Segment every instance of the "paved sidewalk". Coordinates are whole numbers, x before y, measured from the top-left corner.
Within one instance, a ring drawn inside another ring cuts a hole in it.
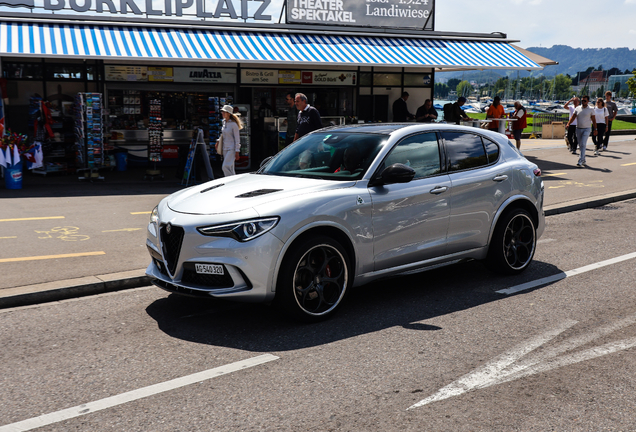
[[[79,246],[90,243],[68,242],[46,243],[52,235],[52,231],[37,231],[37,223],[24,228],[24,233],[47,233],[36,238],[45,240],[17,242],[12,247],[6,243],[0,243],[0,267],[4,275],[16,276],[3,284],[0,280],[0,308],[9,308],[150,285],[144,273],[146,264],[149,260],[145,248],[145,229],[149,212],[161,198],[182,188],[168,168],[165,181],[143,181],[143,170],[131,170],[125,173],[107,172],[104,183],[82,183],[72,176],[43,178],[25,177],[25,189],[11,192],[0,187],[0,242],[14,237],[2,233],[3,222],[40,215],[45,211],[67,215],[65,221],[53,221],[49,225],[80,225],[85,223],[77,233],[70,232],[71,236],[90,237],[101,251],[88,252],[83,255],[96,254],[103,258],[93,257],[73,258],[79,261],[61,261],[61,270],[47,276],[36,268],[42,263],[25,259],[29,264],[6,263],[12,259],[2,259],[12,252],[29,257],[51,253],[45,247],[52,247],[51,251],[78,252]],[[578,158],[567,151],[564,140],[523,139],[521,149],[525,156],[541,168],[546,189],[544,209],[547,216],[605,205],[617,201],[636,198],[636,135],[612,136],[608,150],[595,158],[591,139],[588,145],[587,168],[577,168],[576,163]],[[26,269],[24,275],[17,274],[22,268]],[[20,280],[31,281],[21,285]]]

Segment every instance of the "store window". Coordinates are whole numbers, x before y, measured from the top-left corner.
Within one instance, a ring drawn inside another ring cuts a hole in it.
[[[431,74],[404,74],[404,85],[411,87],[422,87],[420,86],[429,87],[432,85],[432,79]]]
[[[401,74],[397,73],[375,73],[373,79],[373,86],[385,86],[389,87],[400,86],[402,85],[402,78]]]
[[[46,64],[46,71],[47,79],[60,79],[83,80],[84,78],[85,68],[83,64]]]
[[[43,72],[42,63],[4,63],[4,61],[2,65],[3,69],[3,77],[9,79],[43,79]]]

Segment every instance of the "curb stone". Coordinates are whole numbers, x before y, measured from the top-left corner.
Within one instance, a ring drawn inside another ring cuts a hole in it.
[[[149,277],[145,275],[145,269],[78,278],[19,287],[0,289],[0,309],[10,308],[62,300],[78,297],[136,288],[146,286],[151,284]]]

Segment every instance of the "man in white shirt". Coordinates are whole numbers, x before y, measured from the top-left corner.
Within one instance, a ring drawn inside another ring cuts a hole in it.
[[[569,149],[572,154],[576,154],[576,150],[578,145],[576,134],[576,127],[577,123],[575,119],[571,124],[569,128],[567,128],[567,140],[569,144]],[[569,100],[565,103],[564,108],[569,110],[571,119],[575,109],[580,105],[580,101],[578,97],[574,96]]]
[[[596,126],[595,112],[593,108],[588,105],[589,101],[589,96],[586,95],[581,97],[582,105],[576,108],[567,125],[568,129],[573,121],[577,121],[576,130],[576,134],[580,149],[580,157],[577,164],[578,167],[582,167],[586,164],[585,155],[587,141],[592,130],[592,125],[594,128],[593,135],[597,135]]]

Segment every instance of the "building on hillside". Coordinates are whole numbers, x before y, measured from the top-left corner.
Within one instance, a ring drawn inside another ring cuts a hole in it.
[[[587,87],[588,91],[586,91],[590,94],[597,92],[601,87],[607,89],[608,84],[608,80],[605,75],[606,75],[606,71],[593,71],[588,76],[584,78],[579,80],[578,85],[574,86],[573,85],[573,89],[578,92]]]

